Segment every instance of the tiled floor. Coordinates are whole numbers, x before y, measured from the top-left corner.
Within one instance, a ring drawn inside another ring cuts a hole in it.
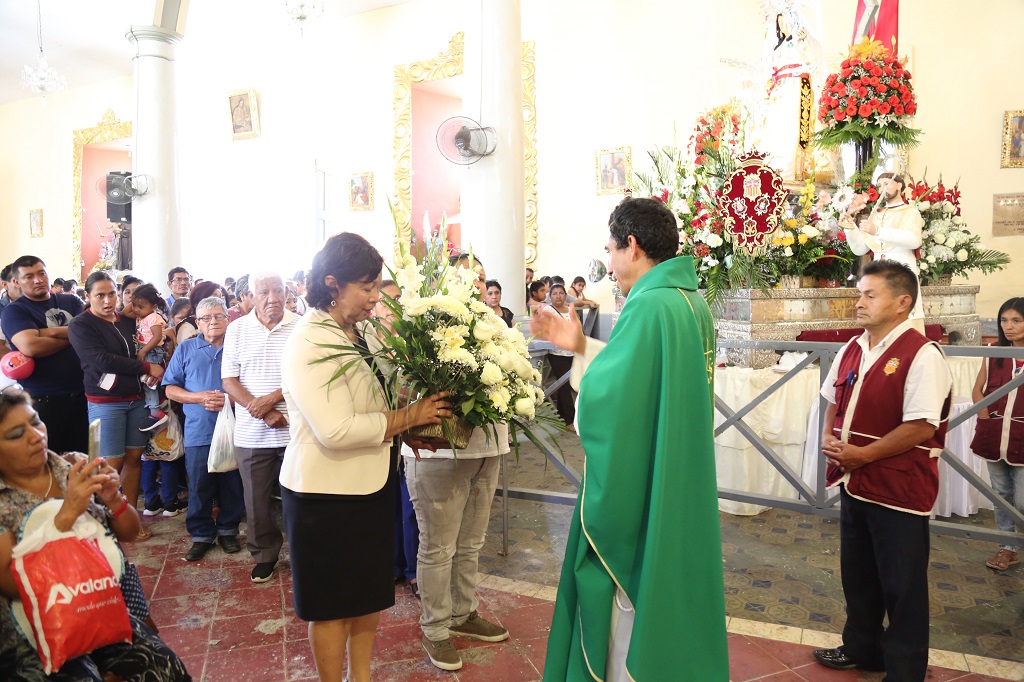
[[[152,521],[153,539],[128,546],[128,555],[136,563],[151,602],[152,613],[166,642],[182,656],[195,679],[212,682],[245,680],[251,682],[316,679],[305,626],[291,610],[291,576],[286,551],[274,581],[260,586],[249,583],[251,564],[246,552],[227,556],[216,548],[202,562],[188,563],[181,559],[189,544],[182,517]],[[512,638],[502,643],[457,642],[466,665],[457,673],[446,673],[431,667],[419,645],[418,604],[405,587],[396,587],[396,606],[383,614],[375,648],[374,681],[410,682],[435,680],[505,682],[526,682],[541,679],[555,588],[533,582],[487,574],[481,584],[481,614],[508,627]],[[878,681],[882,675],[859,675],[855,672],[834,673],[812,662],[809,652],[815,647],[836,645],[838,635],[733,617],[728,621],[732,681],[769,680],[778,682],[819,681]],[[1024,679],[1024,665],[950,652],[933,652],[928,680],[972,682]]]

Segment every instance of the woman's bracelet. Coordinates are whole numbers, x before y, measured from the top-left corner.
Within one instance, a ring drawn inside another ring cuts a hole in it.
[[[128,501],[127,497],[122,494],[121,496],[121,504],[116,510],[112,510],[110,507],[106,507],[107,513],[115,520],[125,513],[128,507]]]

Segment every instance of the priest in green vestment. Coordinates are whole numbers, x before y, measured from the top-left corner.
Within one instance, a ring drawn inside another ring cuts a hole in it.
[[[729,679],[723,575],[713,435],[714,328],[710,312],[700,293],[692,257],[677,257],[678,235],[675,215],[656,199],[626,199],[610,214],[609,270],[628,299],[606,345],[585,337],[575,314],[567,321],[547,310],[530,321],[533,334],[575,353],[572,380],[579,393],[576,424],[586,458],[558,590],[544,673],[544,681],[724,682]]]

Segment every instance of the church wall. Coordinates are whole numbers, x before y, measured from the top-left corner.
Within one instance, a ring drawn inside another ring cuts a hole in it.
[[[131,78],[118,78],[68,90],[49,96],[45,108],[39,97],[30,97],[0,106],[0,211],[0,260],[5,265],[21,255],[31,254],[42,258],[47,265],[50,277],[78,277],[78,269],[72,267],[71,256],[72,251],[71,238],[74,200],[72,186],[73,130],[97,127],[106,109],[111,109],[121,121],[131,120],[135,114]],[[28,211],[43,208],[43,238],[29,238]]]
[[[219,279],[268,264],[290,273],[307,265],[322,237],[314,226],[316,168],[327,172],[328,231],[352,230],[364,235],[387,256],[392,252],[392,223],[386,199],[393,194],[393,66],[437,56],[456,31],[474,29],[461,24],[463,2],[421,0],[354,16],[327,15],[302,38],[271,2],[260,13],[238,0],[217,3],[192,3],[185,42],[178,46],[179,153],[182,228],[190,268],[196,275]],[[619,198],[595,195],[595,150],[631,146],[634,169],[650,170],[646,152],[656,144],[687,143],[695,116],[740,91],[741,74],[719,59],[757,60],[764,38],[760,1],[728,0],[719,3],[621,2],[613,0],[523,0],[523,39],[536,41],[536,94],[540,244],[537,271],[569,277],[582,273],[591,257],[604,257],[607,217]],[[960,181],[967,224],[988,243],[1024,263],[1024,238],[991,238],[991,194],[1023,191],[1024,169],[999,169],[999,148],[1003,110],[1022,107],[1024,44],[1016,36],[1015,0],[977,2],[967,11],[954,0],[904,0],[901,9],[901,52],[911,54],[920,106],[916,124],[925,131],[921,146],[910,153],[912,174]],[[51,97],[46,110],[33,98],[0,106],[0,188],[0,226],[7,255],[38,251],[58,276],[70,269],[71,130],[94,126],[108,107],[124,121],[135,116],[131,78],[75,88]],[[253,140],[231,141],[227,92],[245,88],[257,90],[262,133]],[[823,2],[822,26],[826,58],[838,58],[851,34],[855,2]],[[991,318],[999,302],[1016,293],[1014,275],[1005,272],[970,280],[981,284],[980,313]],[[375,211],[348,211],[348,175],[368,170],[375,172]],[[28,239],[27,213],[34,208],[44,208],[45,238]],[[611,308],[611,284],[607,280],[589,288],[587,294]]]
[[[460,213],[460,193],[463,168],[442,157],[438,151],[436,136],[437,129],[445,120],[462,114],[462,99],[421,90],[414,87],[412,95],[412,163],[413,183],[411,204],[412,226],[418,240],[423,241],[423,218],[425,211],[429,211],[430,229],[439,224],[443,213],[451,218]],[[459,244],[459,225],[451,225],[448,236],[453,243]]]

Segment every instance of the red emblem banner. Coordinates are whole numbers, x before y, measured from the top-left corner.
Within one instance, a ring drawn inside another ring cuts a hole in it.
[[[788,193],[784,188],[782,179],[778,172],[763,163],[766,155],[752,151],[739,159],[740,166],[726,180],[718,200],[719,207],[725,215],[725,229],[738,247],[743,249],[752,256],[760,254],[770,243],[771,235],[777,230]]]

